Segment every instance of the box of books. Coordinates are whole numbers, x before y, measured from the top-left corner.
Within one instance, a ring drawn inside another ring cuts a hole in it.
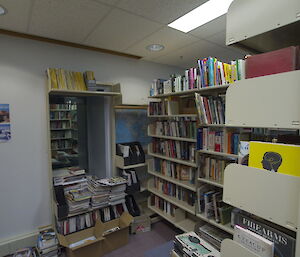
[[[123,212],[123,214],[119,218],[103,223],[100,220],[99,222],[101,225],[101,232],[105,239],[103,242],[103,251],[104,253],[108,253],[123,246],[127,244],[129,240],[129,227],[132,221],[133,221],[133,217],[127,212]]]
[[[101,223],[97,221],[94,227],[82,230],[78,232],[73,233],[66,235],[57,234],[58,239],[60,245],[66,248],[66,253],[67,257],[87,257],[85,256],[94,257],[100,257],[104,255],[103,247],[103,243],[105,239],[102,234],[103,234],[103,227]]]

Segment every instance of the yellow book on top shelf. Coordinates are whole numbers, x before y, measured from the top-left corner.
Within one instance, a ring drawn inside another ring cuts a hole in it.
[[[281,144],[262,142],[258,142],[252,141],[254,142],[250,142],[249,159],[249,166],[253,167],[267,170],[284,174],[295,176],[300,176],[300,146],[298,145]]]

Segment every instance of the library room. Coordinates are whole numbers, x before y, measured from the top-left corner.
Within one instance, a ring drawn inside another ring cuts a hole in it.
[[[4,0],[0,0],[0,234],[0,257],[300,257],[300,236],[297,231],[300,217],[300,0],[294,0]]]

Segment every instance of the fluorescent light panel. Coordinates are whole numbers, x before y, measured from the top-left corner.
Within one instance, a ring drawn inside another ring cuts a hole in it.
[[[168,25],[168,26],[186,33],[192,30],[209,22],[226,13],[227,13],[229,7],[233,0],[209,0],[209,1],[196,8]]]

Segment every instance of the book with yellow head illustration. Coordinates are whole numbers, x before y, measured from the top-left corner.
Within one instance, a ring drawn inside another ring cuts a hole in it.
[[[260,142],[250,141],[249,160],[249,166],[262,169],[294,176],[300,176],[300,146],[298,145],[280,144],[274,143]]]

